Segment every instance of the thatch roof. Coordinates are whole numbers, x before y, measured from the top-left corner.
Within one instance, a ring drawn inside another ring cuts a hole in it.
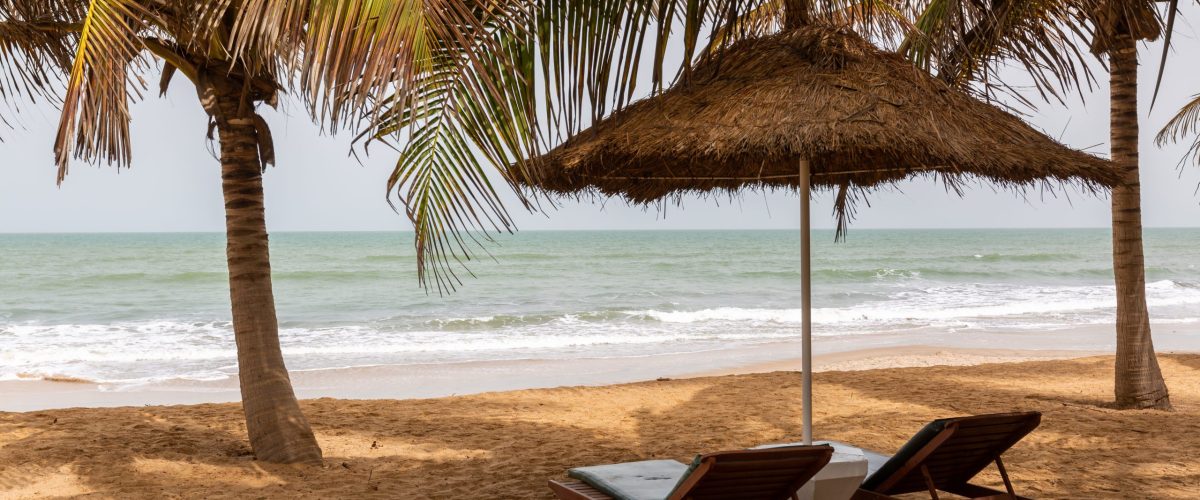
[[[644,203],[687,191],[736,190],[745,187],[795,187],[798,183],[798,161],[804,158],[811,160],[813,188],[841,187],[838,206],[844,208],[845,192],[892,182],[914,175],[932,175],[954,186],[966,177],[977,176],[1010,187],[1030,186],[1045,181],[1075,182],[1094,189],[1118,183],[1116,168],[1109,161],[1063,146],[1012,115],[950,87],[896,55],[882,51],[849,31],[820,26],[811,26],[738,43],[696,67],[688,78],[665,92],[633,104],[594,124],[543,156],[527,162],[523,183],[555,193],[598,192]]]

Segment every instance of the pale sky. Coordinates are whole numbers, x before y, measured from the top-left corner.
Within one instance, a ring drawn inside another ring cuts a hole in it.
[[[25,128],[0,132],[0,232],[91,232],[224,231],[218,162],[210,154],[205,137],[206,121],[189,82],[177,78],[166,98],[157,98],[155,89],[133,108],[133,166],[126,170],[76,163],[62,187],[56,187],[52,148],[58,111],[50,106],[25,110],[18,118]],[[350,135],[323,136],[293,101],[290,113],[286,102],[280,111],[263,111],[274,131],[278,166],[267,171],[266,179],[267,223],[270,231],[410,230],[407,218],[392,211],[385,200],[385,184],[397,154],[380,146],[361,164],[347,156]],[[1108,227],[1109,200],[1075,192],[1056,199],[1027,199],[985,186],[974,187],[961,200],[930,180],[902,183],[900,191],[879,193],[869,199],[871,207],[863,206],[851,228],[1067,227]],[[1174,53],[1154,112],[1148,112],[1161,45],[1152,43],[1141,48],[1141,157],[1144,222],[1149,227],[1200,226],[1200,169],[1194,165],[1176,168],[1187,146],[1181,144],[1159,149],[1152,141],[1159,128],[1192,95],[1200,92],[1200,69],[1187,57],[1200,52],[1197,28],[1185,20],[1177,24]],[[748,193],[739,200],[686,199],[682,207],[671,206],[666,213],[629,206],[619,200],[600,202],[566,202],[547,213],[526,213],[516,203],[509,204],[520,230],[567,229],[609,229],[798,228],[797,197],[793,192]],[[1066,106],[1047,104],[1029,118],[1030,123],[1076,148],[1103,154],[1108,153],[1108,76],[1098,68],[1099,86],[1085,94],[1086,105],[1075,98]],[[830,193],[815,198],[813,227],[833,228]],[[1189,3],[1184,9],[1186,19],[1200,19],[1200,10]]]

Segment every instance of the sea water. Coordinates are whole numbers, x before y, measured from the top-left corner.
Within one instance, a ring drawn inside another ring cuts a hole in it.
[[[291,370],[534,359],[619,358],[720,350],[796,339],[800,335],[799,237],[796,231],[520,232],[489,246],[491,257],[473,260],[454,294],[428,293],[418,286],[411,233],[280,233],[271,236],[273,276],[284,355]],[[0,379],[74,377],[120,386],[172,379],[217,380],[237,372],[222,234],[0,234]],[[832,231],[813,232],[813,322],[818,341],[863,336],[910,338],[936,334],[968,346],[976,336],[1026,338],[1033,331],[1046,338],[1084,326],[1110,329],[1116,313],[1108,229],[1035,230],[854,230],[845,243],[834,243]],[[1200,229],[1147,229],[1145,235],[1147,294],[1157,339],[1200,332]]]

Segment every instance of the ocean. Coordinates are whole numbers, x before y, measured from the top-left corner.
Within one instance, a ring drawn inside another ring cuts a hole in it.
[[[489,258],[473,261],[457,292],[443,297],[417,287],[411,233],[278,233],[270,238],[275,288],[285,358],[291,371],[390,365],[430,365],[479,361],[626,358],[711,351],[793,340],[799,337],[799,237],[797,231],[581,231],[577,232],[522,232],[500,238]],[[222,234],[0,234],[0,380],[72,377],[123,387],[169,380],[220,380],[236,372]],[[1109,230],[851,230],[848,241],[834,244],[832,231],[814,231],[814,329],[817,343],[851,339],[954,339],[963,346],[986,336],[990,346],[1014,347],[1032,335],[1048,338],[1083,327],[1112,329],[1114,303]],[[1146,234],[1147,290],[1157,343],[1170,345],[1173,337],[1195,339],[1200,332],[1200,229],[1147,229]],[[1103,349],[1112,345],[1091,345],[1074,339],[1068,348]]]

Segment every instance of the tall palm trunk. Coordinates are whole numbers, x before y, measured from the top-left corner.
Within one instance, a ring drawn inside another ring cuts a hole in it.
[[[1117,342],[1115,376],[1115,394],[1117,407],[1170,409],[1168,392],[1153,350],[1145,292],[1145,278],[1140,201],[1140,185],[1138,159],[1137,64],[1136,42],[1131,36],[1119,36],[1110,51],[1111,123],[1110,127],[1112,159],[1123,172],[1124,182],[1112,190],[1112,222],[1113,256],[1117,302]]]
[[[227,232],[227,256],[234,331],[238,355],[239,377],[242,400],[250,442],[257,458],[269,462],[298,463],[315,463],[321,461],[321,451],[296,399],[281,353],[273,294],[264,208],[262,172],[252,106],[241,106],[240,86],[219,81],[215,86],[218,112],[216,118],[219,135]]]

